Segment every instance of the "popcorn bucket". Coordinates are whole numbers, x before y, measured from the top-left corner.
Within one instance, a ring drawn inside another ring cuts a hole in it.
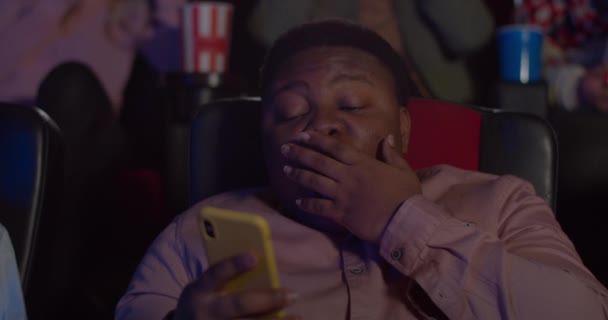
[[[192,2],[184,5],[181,10],[182,60],[182,71],[189,73],[225,73],[227,66],[229,53],[233,8],[232,4],[219,2]]]

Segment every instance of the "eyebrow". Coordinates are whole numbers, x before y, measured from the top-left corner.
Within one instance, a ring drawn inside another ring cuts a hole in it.
[[[370,85],[374,86],[374,83],[364,74],[339,74],[330,81],[330,85],[338,82],[349,81],[356,81],[368,83]]]
[[[270,98],[273,99],[278,95],[283,92],[286,91],[296,88],[301,87],[307,90],[309,89],[309,85],[306,82],[298,80],[296,81],[289,82],[281,86],[270,94]]]

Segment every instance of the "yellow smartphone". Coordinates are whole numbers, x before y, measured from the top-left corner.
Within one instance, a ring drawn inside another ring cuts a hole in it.
[[[211,207],[205,207],[200,210],[200,226],[202,231],[208,262],[212,265],[232,256],[252,251],[258,259],[258,265],[252,270],[241,275],[230,281],[223,291],[228,293],[248,289],[271,288],[280,288],[278,273],[272,243],[270,229],[265,219],[258,215]],[[271,315],[282,317],[285,312],[281,311]]]

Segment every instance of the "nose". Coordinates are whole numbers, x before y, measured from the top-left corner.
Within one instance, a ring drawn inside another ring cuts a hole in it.
[[[306,129],[330,136],[339,136],[344,130],[344,125],[340,119],[336,111],[332,110],[317,110],[308,125]]]

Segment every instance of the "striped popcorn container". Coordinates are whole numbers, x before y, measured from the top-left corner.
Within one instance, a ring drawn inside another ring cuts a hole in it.
[[[182,59],[183,71],[187,73],[224,73],[227,69],[230,41],[233,7],[230,3],[214,2],[191,2],[183,6],[181,11]]]

